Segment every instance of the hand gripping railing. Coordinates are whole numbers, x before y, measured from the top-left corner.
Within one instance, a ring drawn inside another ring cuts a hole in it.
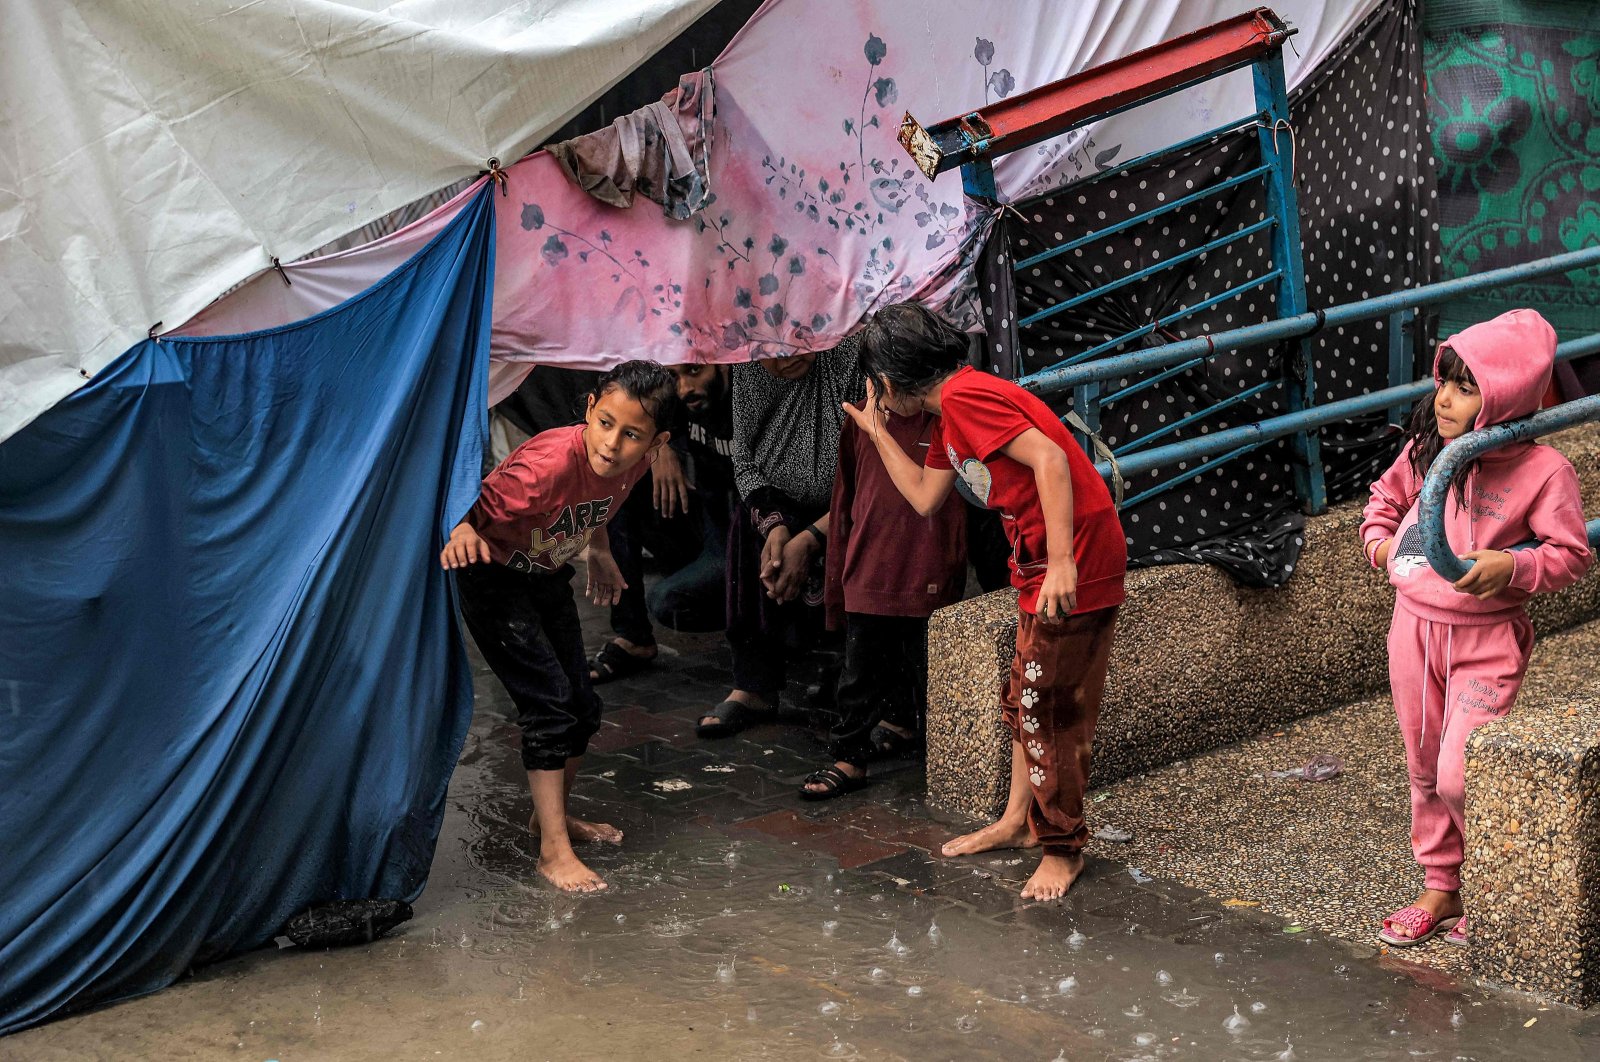
[[[1425,554],[1433,570],[1452,584],[1465,576],[1475,562],[1456,556],[1446,537],[1444,517],[1449,501],[1451,479],[1460,468],[1489,451],[1575,425],[1600,420],[1600,395],[1594,395],[1542,411],[1522,419],[1471,432],[1452,442],[1441,451],[1426,476],[1419,500],[1418,526],[1421,530]],[[1587,536],[1591,549],[1600,545],[1600,518],[1587,522]],[[1538,546],[1537,540],[1511,547],[1519,550]]]

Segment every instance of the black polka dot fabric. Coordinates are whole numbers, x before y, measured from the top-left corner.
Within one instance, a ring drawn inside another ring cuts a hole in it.
[[[1051,366],[1140,328],[1149,332],[1096,357],[1105,357],[1276,318],[1270,231],[1239,235],[1224,247],[1022,328],[1019,320],[1101,285],[1246,229],[1263,218],[1267,197],[1257,179],[1065,254],[1015,272],[1014,263],[1146,210],[1151,210],[1259,166],[1258,130],[1252,126],[1136,170],[1107,173],[1013,205],[991,239],[979,276],[988,327],[988,354],[996,371],[1024,375]],[[1377,10],[1291,98],[1292,131],[1279,129],[1279,149],[1295,153],[1308,309],[1344,303],[1435,280],[1434,186],[1426,161],[1419,23],[1415,0],[1396,0]],[[1122,512],[1134,564],[1207,561],[1254,585],[1279,585],[1289,576],[1303,541],[1288,440],[1262,447]],[[1159,446],[1288,412],[1285,390],[1277,385],[1177,432],[1170,425],[1195,412],[1284,375],[1287,348],[1224,353],[1103,409],[1100,434],[1115,449],[1155,436]],[[1389,386],[1388,323],[1328,328],[1309,341],[1319,403]],[[1322,433],[1330,500],[1354,496],[1392,456],[1396,442],[1379,416],[1370,422],[1332,427]],[[1129,498],[1170,479],[1192,475],[1198,460],[1136,477],[1126,484]],[[1237,296],[1165,325],[1152,325],[1252,281],[1262,281]],[[1420,328],[1408,341],[1410,374],[1426,350]],[[1157,374],[1103,384],[1108,395]],[[1049,399],[1061,410],[1071,406],[1070,394]]]

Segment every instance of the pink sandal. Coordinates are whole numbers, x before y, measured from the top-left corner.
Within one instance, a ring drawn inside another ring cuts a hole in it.
[[[1410,947],[1424,943],[1442,930],[1452,929],[1460,920],[1460,916],[1451,916],[1436,920],[1428,911],[1414,905],[1396,911],[1383,920],[1383,928],[1377,935],[1381,941],[1393,947]],[[1411,935],[1402,937],[1391,932],[1391,927],[1404,927]]]
[[[1463,916],[1444,938],[1445,942],[1452,945],[1465,947],[1470,944],[1467,928],[1467,918]]]

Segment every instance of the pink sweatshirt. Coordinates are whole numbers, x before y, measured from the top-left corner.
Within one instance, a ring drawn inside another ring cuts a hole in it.
[[[1411,470],[1408,446],[1373,486],[1360,531],[1370,557],[1376,540],[1394,539],[1386,562],[1390,582],[1396,588],[1399,606],[1431,622],[1465,625],[1496,623],[1512,618],[1532,594],[1559,590],[1577,581],[1594,561],[1587,544],[1576,471],[1559,452],[1543,444],[1521,441],[1483,455],[1467,482],[1467,508],[1459,506],[1453,488],[1445,509],[1446,538],[1457,555],[1484,549],[1504,549],[1535,538],[1541,545],[1513,553],[1514,573],[1507,589],[1483,602],[1456,590],[1428,566],[1417,521],[1417,503],[1423,480]],[[1474,430],[1533,414],[1549,386],[1557,341],[1552,327],[1535,310],[1519,309],[1472,326],[1442,342],[1466,362],[1478,384],[1483,402]]]

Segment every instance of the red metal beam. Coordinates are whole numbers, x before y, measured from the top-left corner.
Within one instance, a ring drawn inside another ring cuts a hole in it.
[[[924,128],[907,112],[899,134],[900,142],[928,178],[985,155],[999,156],[1059,134],[1095,118],[1145,102],[1251,62],[1277,48],[1294,32],[1270,8],[1260,8],[1153,46],[975,111]]]

